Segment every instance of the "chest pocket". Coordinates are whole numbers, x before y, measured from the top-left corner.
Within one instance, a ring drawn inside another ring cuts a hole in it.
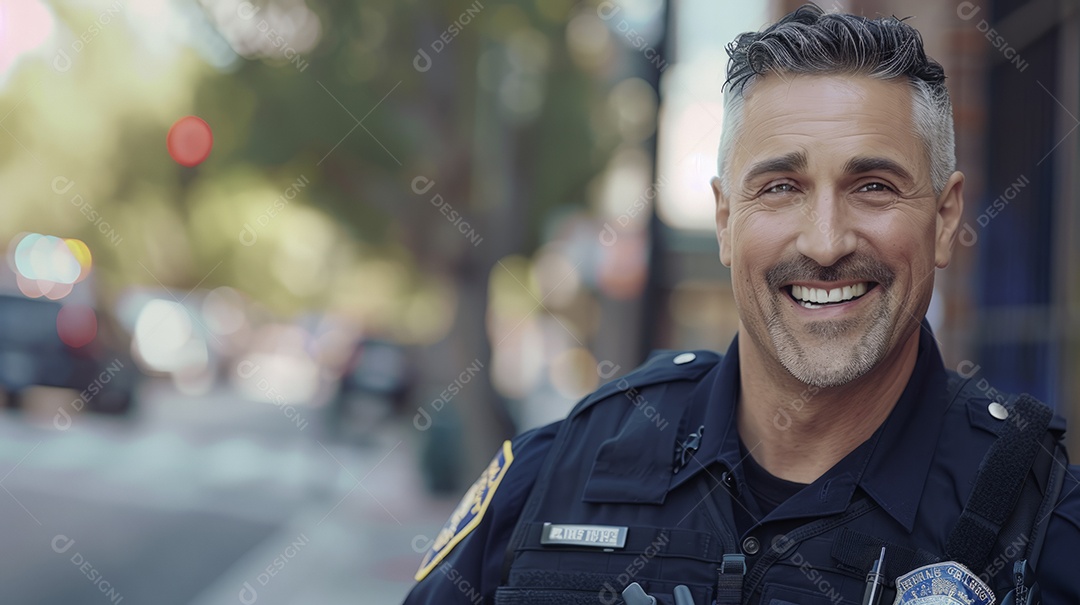
[[[595,605],[622,604],[621,592],[630,583],[637,582],[661,604],[674,604],[673,594],[675,587],[681,584],[689,588],[696,603],[712,603],[719,564],[723,556],[723,546],[713,533],[688,529],[675,529],[644,526],[628,526],[624,548],[613,549],[570,545],[540,544],[543,523],[529,523],[521,546],[516,550],[506,585],[497,589],[495,605]]]

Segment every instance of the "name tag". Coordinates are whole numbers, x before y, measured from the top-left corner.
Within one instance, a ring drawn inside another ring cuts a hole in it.
[[[557,524],[545,523],[542,531],[541,540],[541,545],[569,545],[612,549],[624,547],[628,528],[624,526]]]

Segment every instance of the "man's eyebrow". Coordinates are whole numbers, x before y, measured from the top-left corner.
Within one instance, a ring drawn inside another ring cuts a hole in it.
[[[866,156],[853,158],[846,163],[843,171],[848,174],[858,174],[876,171],[881,171],[890,172],[900,178],[910,182],[914,180],[911,174],[898,163],[887,158],[874,156],[866,157]]]
[[[744,179],[744,183],[748,183],[762,175],[773,172],[797,172],[805,170],[808,164],[807,155],[801,151],[795,151],[779,157],[770,158],[759,162],[753,165],[747,173]]]

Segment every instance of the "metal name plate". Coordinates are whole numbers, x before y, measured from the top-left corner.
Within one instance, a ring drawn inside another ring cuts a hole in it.
[[[561,524],[544,523],[540,543],[544,545],[567,545],[613,549],[618,548],[623,548],[625,544],[628,528],[624,526]]]

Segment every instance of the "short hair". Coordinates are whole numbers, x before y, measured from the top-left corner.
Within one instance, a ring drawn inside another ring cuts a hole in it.
[[[745,90],[754,80],[769,73],[819,75],[848,74],[887,80],[906,78],[912,90],[914,132],[922,141],[928,156],[931,180],[935,193],[940,194],[955,168],[955,141],[951,103],[942,66],[926,56],[921,35],[917,30],[896,17],[873,19],[847,14],[828,14],[816,5],[806,4],[761,31],[741,33],[727,48],[729,63],[724,98],[724,123],[719,150],[718,169],[724,193],[731,191],[726,166],[743,120],[743,107]]]

